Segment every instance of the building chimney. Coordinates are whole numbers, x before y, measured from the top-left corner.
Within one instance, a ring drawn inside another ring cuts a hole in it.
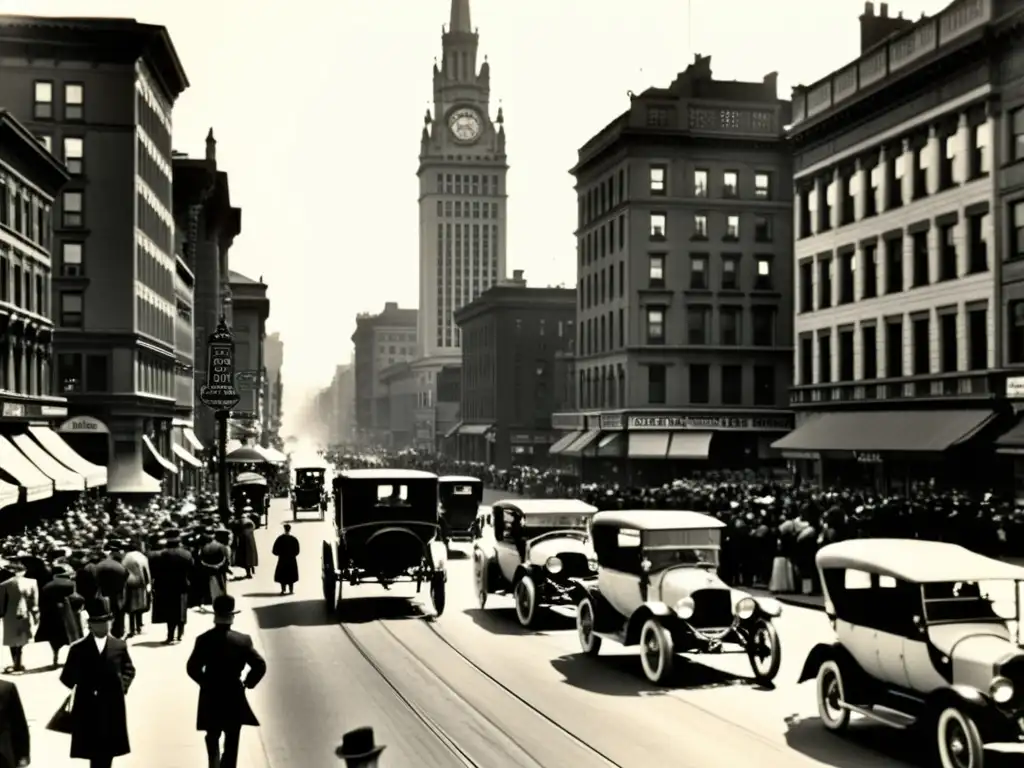
[[[518,269],[520,270],[513,270],[513,281],[518,282],[524,282],[524,270]]]
[[[384,312],[394,311],[398,311],[398,302],[386,302]]]
[[[773,95],[777,95],[777,90],[778,72],[772,72],[764,76],[763,80],[766,90],[770,89]]]
[[[206,138],[206,154],[205,156],[207,161],[216,162],[216,140],[215,140],[212,127],[211,127]]]
[[[873,3],[867,2],[865,6],[865,13],[859,17],[860,24],[861,50],[862,55],[888,38],[905,31],[913,26],[913,22],[902,18],[902,13],[897,17],[889,16],[888,3],[881,3],[880,8],[880,15],[874,15]]]

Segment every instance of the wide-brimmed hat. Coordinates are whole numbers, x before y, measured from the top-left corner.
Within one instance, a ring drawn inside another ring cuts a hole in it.
[[[110,621],[113,617],[109,599],[104,597],[90,599],[86,602],[85,607],[90,622]]]
[[[162,531],[162,537],[167,543],[176,542],[180,542],[181,536],[181,532],[176,529],[170,528]]]
[[[212,608],[214,618],[230,618],[241,612],[236,609],[236,602],[234,597],[229,595],[219,595],[213,599]]]
[[[376,745],[372,727],[359,727],[344,734],[342,744],[335,750],[335,754],[339,757],[347,759],[365,759],[379,755],[385,749],[385,745]]]

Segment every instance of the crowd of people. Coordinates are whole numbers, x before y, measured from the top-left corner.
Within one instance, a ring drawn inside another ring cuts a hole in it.
[[[826,543],[857,537],[922,538],[955,542],[990,556],[1024,559],[1024,510],[1008,499],[989,494],[975,495],[920,486],[907,494],[883,495],[863,490],[814,488],[755,476],[703,474],[655,487],[632,487],[614,483],[582,483],[575,476],[554,470],[523,466],[506,469],[419,453],[407,452],[383,456],[334,454],[328,457],[339,467],[396,465],[427,470],[442,475],[459,474],[477,476],[493,489],[531,497],[577,497],[601,509],[686,509],[711,514],[727,524],[722,544],[721,569],[724,577],[741,586],[763,586],[780,593],[818,594],[820,587],[813,564],[816,551]]]

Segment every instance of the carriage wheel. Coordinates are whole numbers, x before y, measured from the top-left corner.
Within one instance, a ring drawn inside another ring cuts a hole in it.
[[[438,573],[431,578],[430,593],[436,616],[440,617],[443,613],[446,605],[446,586],[444,574]]]
[[[334,559],[330,544],[324,540],[322,544],[322,583],[325,606],[328,611],[334,611],[340,600],[340,588],[335,569]]]

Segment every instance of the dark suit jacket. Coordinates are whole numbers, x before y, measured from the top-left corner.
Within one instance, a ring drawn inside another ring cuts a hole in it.
[[[99,586],[96,571],[97,564],[92,562],[88,562],[77,570],[75,578],[76,590],[82,597],[85,600],[93,599],[99,596]]]
[[[71,758],[87,759],[113,757],[128,754],[130,750],[126,716],[125,696],[135,676],[135,669],[124,641],[108,635],[104,652],[100,655],[93,638],[90,634],[70,646],[65,665],[60,676],[61,684],[74,689],[72,716]]]
[[[259,722],[249,706],[245,691],[254,688],[266,674],[266,662],[255,649],[251,637],[224,626],[216,626],[198,637],[186,667],[189,677],[200,686],[197,716],[197,731],[223,731],[246,725],[258,726]],[[242,673],[247,666],[249,670],[243,684]]]
[[[30,738],[28,724],[16,685],[12,682],[0,679],[0,768],[15,768],[22,759],[30,757]]]
[[[114,610],[122,610],[125,602],[125,589],[128,577],[128,572],[122,564],[111,558],[107,558],[96,564],[96,576],[100,595],[109,599]]]

